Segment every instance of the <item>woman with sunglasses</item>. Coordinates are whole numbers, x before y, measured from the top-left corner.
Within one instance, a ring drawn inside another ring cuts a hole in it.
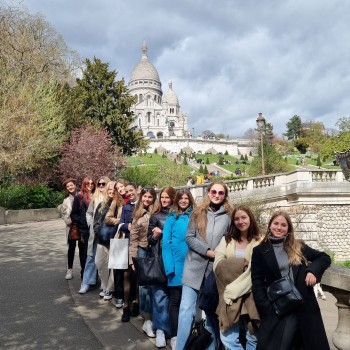
[[[163,231],[163,236],[162,255],[167,279],[169,298],[169,314],[170,326],[171,346],[172,350],[175,350],[176,346],[179,314],[179,309],[181,300],[182,288],[182,278],[185,258],[188,250],[188,247],[185,239],[189,221],[195,204],[195,202],[191,193],[188,189],[179,189],[176,194],[173,206],[170,214],[166,220]]]
[[[260,243],[261,239],[258,225],[250,208],[245,205],[237,205],[232,212],[230,228],[227,233],[215,250],[214,270],[219,294],[219,304],[216,312],[219,318],[220,330],[220,337],[225,349],[236,350],[243,350],[244,348],[240,341],[240,332],[246,340],[246,350],[255,350],[257,343],[256,333],[259,322],[259,315],[256,309],[251,290],[252,289],[251,274],[251,260],[253,248]]]
[[[89,285],[96,285],[97,281],[97,269],[95,264],[95,260],[97,244],[97,240],[94,233],[93,226],[94,219],[95,213],[97,206],[101,203],[104,198],[104,194],[106,191],[106,186],[110,179],[106,176],[101,176],[97,181],[97,189],[94,193],[92,197],[87,211],[86,216],[87,223],[89,227],[89,236],[87,254],[87,258],[84,271],[82,283],[79,292],[81,294],[85,294],[89,289]]]
[[[133,264],[132,257],[145,257],[148,244],[147,236],[149,221],[151,215],[157,198],[156,191],[152,188],[143,188],[139,195],[139,199],[135,207],[133,214],[133,220],[131,225],[130,234],[129,264],[135,272],[135,268]],[[142,329],[147,335],[149,337],[155,337],[153,330],[151,318],[152,314],[152,289],[148,286],[141,286],[139,289],[139,296],[140,310],[141,316],[145,319]]]
[[[186,240],[189,249],[186,256],[182,281],[183,285],[179,316],[178,330],[176,346],[176,350],[183,350],[186,342],[190,334],[191,326],[196,314],[196,305],[200,289],[204,285],[205,279],[213,269],[213,264],[215,256],[215,249],[227,231],[231,220],[230,216],[232,208],[229,202],[227,186],[222,182],[213,182],[207,188],[208,192],[201,204],[194,209],[191,217],[186,236]],[[207,349],[212,350],[219,349],[220,339],[219,325],[217,318],[210,314],[206,314],[206,327],[211,334],[210,345],[209,343]]]
[[[86,218],[86,215],[91,198],[95,190],[95,184],[91,177],[85,177],[82,184],[81,188],[79,192],[75,197],[73,202],[71,214],[70,216],[73,222],[77,224],[81,237],[78,242],[80,263],[81,267],[81,280],[83,277],[87,256],[87,250],[89,235],[89,229]],[[73,255],[71,256],[74,260],[75,243],[74,246],[74,250],[72,246]]]
[[[165,222],[170,212],[171,207],[175,198],[176,190],[172,187],[169,186],[164,188],[160,191],[158,204],[150,219],[148,229],[148,242],[154,251],[161,254],[161,247],[163,234],[162,234]],[[170,334],[169,323],[169,301],[168,292],[166,284],[160,284],[152,286],[151,285],[153,297],[152,303],[153,327],[156,331],[156,347],[166,347],[165,333]]]

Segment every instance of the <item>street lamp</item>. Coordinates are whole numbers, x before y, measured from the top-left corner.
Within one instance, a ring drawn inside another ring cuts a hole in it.
[[[265,127],[266,121],[262,114],[263,113],[259,113],[258,117],[256,120],[257,127],[260,134],[261,150],[262,168],[262,175],[265,175],[265,169],[264,152],[264,147],[263,136],[265,131]]]
[[[194,139],[194,128],[192,128],[192,136]]]

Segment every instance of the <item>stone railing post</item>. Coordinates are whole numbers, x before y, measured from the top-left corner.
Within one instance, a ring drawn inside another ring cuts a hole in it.
[[[335,347],[340,350],[350,350],[350,268],[336,266],[332,265],[329,269],[327,269],[322,279],[322,283],[323,289],[331,293],[337,299],[336,305],[338,309],[338,324],[332,336],[332,340]]]

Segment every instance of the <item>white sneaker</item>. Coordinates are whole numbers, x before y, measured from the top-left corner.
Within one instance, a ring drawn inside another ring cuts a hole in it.
[[[65,278],[67,280],[71,280],[73,277],[73,270],[71,269],[67,269],[67,272]]]
[[[143,326],[142,325],[142,330],[145,332],[148,337],[153,338],[155,337],[155,335],[153,331],[152,322],[149,320],[145,320]]]
[[[176,345],[177,337],[175,336],[176,337],[172,337],[170,341],[171,348],[172,350],[176,350]]]
[[[105,300],[111,300],[113,296],[112,293],[106,290],[105,292],[104,299]]]
[[[89,285],[83,284],[81,284],[81,287],[79,291],[79,294],[83,294],[87,293],[87,292],[89,289]]]
[[[158,329],[156,332],[156,346],[157,348],[161,348],[166,347],[166,343],[164,331]]]
[[[103,289],[103,290],[100,291],[99,295],[102,299],[104,297],[107,291]]]
[[[116,305],[115,303],[116,308],[122,308],[124,304],[123,301],[123,299],[116,299]]]

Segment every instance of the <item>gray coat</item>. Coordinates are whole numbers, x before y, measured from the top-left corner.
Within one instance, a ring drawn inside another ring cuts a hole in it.
[[[199,291],[204,277],[210,273],[213,267],[213,263],[214,259],[210,259],[205,255],[208,249],[214,250],[220,242],[222,237],[226,234],[230,223],[230,215],[226,211],[222,205],[219,210],[214,212],[208,207],[207,215],[208,221],[206,231],[206,239],[205,241],[197,230],[192,219],[187,230],[186,239],[189,249],[186,256],[182,281],[183,284]]]

